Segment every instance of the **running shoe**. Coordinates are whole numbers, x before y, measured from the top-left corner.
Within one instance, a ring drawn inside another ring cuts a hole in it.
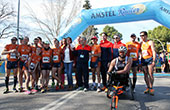
[[[60,89],[64,89],[64,85],[62,83],[60,86]]]
[[[149,88],[147,88],[144,92],[145,94],[149,93]]]
[[[21,86],[19,89],[19,92],[24,92],[23,88]]]
[[[154,89],[150,89],[149,92],[149,94],[153,96],[154,94]]]
[[[59,90],[59,86],[56,86],[56,90]]]
[[[132,89],[133,93],[136,93],[135,88]]]
[[[36,85],[35,87],[35,91],[36,89],[38,92],[39,88],[38,90],[38,85]]]
[[[31,91],[32,93],[36,93],[39,92],[35,89],[32,89]]]
[[[45,93],[47,91],[45,89],[41,89],[41,93]]]
[[[100,89],[103,91],[105,91],[106,87],[104,86],[104,87]]]
[[[94,85],[92,85],[91,88],[91,90],[96,90],[96,86]]]
[[[52,83],[51,87],[54,88],[55,86],[55,82],[52,82]]]
[[[28,90],[27,89],[24,93],[28,95],[32,94],[30,93],[32,92]]]
[[[105,93],[107,93],[108,89],[107,87],[105,90]]]
[[[97,89],[97,92],[101,92],[101,90],[99,86]]]
[[[48,87],[44,88],[48,91],[50,90]]]
[[[9,89],[7,88],[6,88],[3,93],[4,94],[5,94],[9,93]]]
[[[83,90],[85,88],[81,87],[78,87],[77,90]]]
[[[89,90],[86,88],[84,88],[84,92],[87,92]]]
[[[13,93],[14,91],[15,93],[19,91],[14,87],[13,89]]]

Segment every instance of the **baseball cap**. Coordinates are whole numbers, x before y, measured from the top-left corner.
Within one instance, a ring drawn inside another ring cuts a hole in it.
[[[23,37],[19,37],[20,40],[23,40]]]
[[[131,37],[135,37],[137,36],[133,33],[132,32]]]
[[[17,38],[16,37],[12,37],[11,41],[12,40],[17,40]]]
[[[97,39],[97,40],[99,39],[95,36],[94,36],[90,39],[92,40],[93,39]]]
[[[44,44],[50,44],[49,41],[45,41]]]

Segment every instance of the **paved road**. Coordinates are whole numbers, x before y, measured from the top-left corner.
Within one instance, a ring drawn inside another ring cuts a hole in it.
[[[5,86],[3,86],[3,79],[1,76],[0,81],[0,110],[22,110],[20,109],[29,110],[81,110],[109,110],[110,105],[110,101],[107,97],[106,99],[106,94],[103,92],[98,93],[95,91],[89,91],[87,92],[79,91],[73,90],[75,91],[54,91],[56,90],[51,88],[50,92],[44,93],[38,93],[30,95],[26,95],[23,93],[13,93],[11,90],[11,93],[3,95],[2,92]],[[130,96],[128,94],[124,94],[119,97],[119,110],[169,110],[170,108],[170,77],[168,76],[155,76],[155,81],[154,86],[155,92],[155,96],[151,96],[147,94],[143,94],[143,92],[145,88],[145,84],[143,80],[143,76],[138,76],[137,86],[136,87],[135,100],[129,100]],[[10,87],[12,90],[12,85]],[[12,79],[11,77],[11,81],[12,83]]]

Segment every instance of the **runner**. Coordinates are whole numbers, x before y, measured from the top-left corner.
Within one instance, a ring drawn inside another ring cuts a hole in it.
[[[35,89],[38,90],[38,83],[41,72],[40,63],[38,65],[39,68],[36,68],[35,73],[35,80],[36,78],[35,83]],[[39,44],[39,40],[40,39],[36,38],[34,40],[34,45],[32,47],[32,54],[36,54],[36,51],[37,49],[41,51],[42,44],[40,47]],[[32,79],[32,78],[31,76],[31,81],[34,81]],[[33,83],[33,82],[32,82],[32,83]]]
[[[96,88],[96,82],[95,84],[96,76],[96,72],[97,74],[98,84],[97,88],[97,92],[100,92],[101,91],[100,86],[101,79],[100,76],[100,68],[101,64],[100,60],[101,54],[101,49],[100,45],[97,44],[98,38],[95,36],[91,38],[93,44],[91,48],[92,49],[91,56],[91,60],[90,64],[92,72],[92,78],[93,82],[92,86],[92,90],[95,90]]]
[[[63,86],[61,82],[61,73],[60,69],[61,65],[61,61],[63,54],[63,52],[59,45],[59,42],[56,38],[54,41],[55,48],[53,48],[53,55],[52,53],[53,59],[52,74],[52,78],[56,79],[57,81],[56,90],[60,89],[59,88],[58,82],[59,84],[60,82],[60,86],[62,86]],[[56,73],[56,71],[58,76],[57,78]],[[60,87],[62,88],[64,87]]]
[[[4,94],[9,92],[8,83],[9,85],[9,77],[12,69],[13,71],[14,79],[14,83],[13,90],[14,92],[18,92],[16,88],[17,80],[17,73],[18,63],[17,59],[18,61],[18,55],[17,57],[18,53],[17,51],[18,45],[15,43],[17,42],[17,38],[15,37],[14,36],[11,40],[11,44],[6,45],[4,51],[3,49],[2,55],[7,55],[7,66],[5,66],[5,72],[6,70],[5,75],[5,82],[6,88],[3,93],[4,93]]]
[[[19,45],[18,51],[19,53],[20,58],[19,65],[19,85],[20,83],[19,87],[20,86],[19,88],[20,92],[23,92],[23,73],[24,73],[26,77],[25,76],[26,80],[26,84],[25,82],[26,86],[26,90],[25,93],[28,94],[32,93],[31,92],[29,89],[30,75],[28,71],[28,68],[26,64],[28,61],[29,56],[31,56],[31,48],[32,47],[28,46],[29,39],[30,38],[26,37],[22,40],[24,41],[22,43],[24,44]]]
[[[41,91],[42,93],[46,92],[46,89],[48,92],[49,89],[48,88],[49,76],[51,68],[51,65],[52,61],[51,63],[52,59],[52,49],[50,49],[50,46],[48,45],[50,45],[48,41],[44,42],[44,48],[42,50],[42,62],[41,66],[42,74],[42,78],[41,83],[42,81],[41,87]]]
[[[153,41],[148,40],[147,38],[148,36],[147,37],[147,33],[146,31],[142,31],[141,33],[140,31],[140,36],[142,40],[141,47],[141,53],[142,59],[141,59],[143,71],[144,73],[144,79],[146,83],[147,87],[147,89],[143,92],[145,93],[149,93],[150,95],[154,95],[153,82],[154,82],[153,69],[155,65],[156,58],[156,54],[154,45]]]
[[[138,67],[139,59],[138,61],[139,57],[140,46],[140,42],[139,44],[136,40],[135,42],[136,38],[136,35],[135,34],[131,34],[130,38],[131,36],[131,41],[126,43],[126,46],[128,51],[127,52],[127,56],[132,58],[133,62],[132,65],[132,69],[131,67],[133,74],[133,82],[132,87],[134,88],[132,89],[134,93],[135,91],[135,87],[137,79],[137,74],[136,76]]]
[[[39,48],[37,48],[35,53],[33,53],[29,59],[28,64],[27,62],[28,66],[28,71],[32,77],[32,83],[31,81],[32,88],[31,92],[34,93],[38,92],[37,91],[37,81],[36,83],[37,75],[37,70],[40,70],[39,67],[40,69],[39,65],[40,67],[41,55],[40,57],[41,49]]]

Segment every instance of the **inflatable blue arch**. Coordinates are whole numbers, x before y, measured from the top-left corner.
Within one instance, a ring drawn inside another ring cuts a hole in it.
[[[88,26],[93,25],[105,24],[118,23],[135,21],[148,20],[154,20],[167,27],[170,28],[170,5],[166,3],[161,0],[154,0],[154,1],[139,3],[134,4],[117,6],[111,7],[102,8],[86,10],[82,10],[80,14],[72,21],[72,23],[67,26],[63,32],[58,37],[59,40],[62,40],[63,38],[70,37],[73,39],[71,40],[75,40],[77,36],[79,36]]]

